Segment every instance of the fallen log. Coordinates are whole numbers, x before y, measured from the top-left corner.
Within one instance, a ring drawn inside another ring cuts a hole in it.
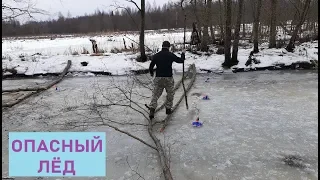
[[[66,74],[71,66],[71,60],[68,60],[67,65],[63,71],[56,80],[53,81],[46,86],[45,87],[29,88],[21,88],[4,91],[1,92],[14,92],[25,91],[29,91],[31,92],[21,98],[19,98],[14,101],[10,103],[2,104],[2,107],[11,107],[17,104],[27,98],[34,94],[35,94],[48,89],[52,87],[54,85],[60,82]]]
[[[2,107],[11,107],[17,104],[23,100],[27,98],[36,93],[36,91],[29,91],[28,93],[20,98],[18,98],[12,102],[8,103],[6,103],[2,104]]]
[[[59,73],[47,73],[45,74],[41,73],[37,73],[32,75],[19,74],[3,75],[2,79],[18,78],[22,79],[23,78],[32,78],[41,76],[45,77],[46,76],[58,76],[61,74]],[[112,73],[111,72],[99,71],[69,71],[67,72],[72,74],[85,73],[83,74],[87,73],[91,73],[95,75],[103,75],[112,76]]]
[[[260,67],[250,68],[252,67],[244,68],[236,68],[232,69],[233,74],[234,73],[241,72],[255,71],[259,71],[270,70],[270,71],[275,70],[317,70],[317,65],[314,63],[306,61],[301,61],[303,62],[295,62],[289,65],[286,65],[282,63],[281,64],[277,64],[270,66]]]
[[[153,132],[153,126],[151,122],[149,122],[148,129],[148,131],[149,135],[155,144],[156,146],[157,151],[160,161],[160,162],[164,177],[165,180],[173,180],[172,175],[170,169],[170,163],[169,159],[171,159],[167,157],[165,152],[163,146],[162,146],[160,141]]]
[[[63,71],[56,80],[53,81],[47,85],[42,87],[33,87],[21,88],[5,90],[2,90],[2,92],[11,92],[28,91],[37,91],[35,92],[46,90],[50,88],[54,85],[60,82],[66,74],[71,66],[71,60],[68,60],[67,65]]]

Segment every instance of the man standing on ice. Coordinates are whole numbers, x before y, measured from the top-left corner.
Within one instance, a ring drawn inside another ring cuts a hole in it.
[[[172,76],[172,63],[174,62],[179,63],[183,63],[185,59],[185,50],[181,53],[181,58],[178,57],[174,54],[169,51],[170,45],[169,41],[164,41],[162,44],[162,50],[153,56],[149,68],[150,75],[153,76],[153,69],[156,64],[156,76],[154,79],[154,89],[153,89],[151,102],[149,106],[150,108],[150,112],[149,116],[151,120],[152,119],[154,118],[155,109],[157,108],[157,102],[161,95],[162,95],[163,89],[165,89],[167,94],[165,107],[166,109],[166,114],[171,114],[171,109],[173,105],[174,93],[174,80]]]

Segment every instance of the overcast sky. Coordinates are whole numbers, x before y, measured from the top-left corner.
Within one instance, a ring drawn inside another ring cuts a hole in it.
[[[129,5],[133,7],[132,3],[129,3],[125,0],[71,0],[28,0],[31,1],[35,4],[37,8],[45,10],[50,13],[48,14],[50,15],[37,15],[35,16],[36,20],[48,20],[49,18],[54,19],[56,18],[59,12],[61,12],[66,17],[69,11],[72,17],[79,16],[86,14],[90,14],[94,12],[94,11],[98,9],[108,11],[116,8],[110,6],[115,4],[115,2],[122,5]],[[146,0],[146,3],[151,3],[149,4],[154,5],[154,3],[158,6],[168,2],[176,1],[178,0]],[[135,0],[140,7],[140,0]],[[25,21],[25,19],[20,19],[21,21]],[[3,0],[7,2],[11,0]]]

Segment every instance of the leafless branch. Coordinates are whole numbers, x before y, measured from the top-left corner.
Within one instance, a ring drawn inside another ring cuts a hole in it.
[[[139,7],[135,1],[131,0],[125,0],[128,2],[133,3],[140,12],[141,12],[141,8]]]
[[[116,2],[113,3],[115,4],[110,6],[113,7],[117,9],[124,9],[130,17],[133,22],[138,29],[139,27],[139,26],[134,19],[131,13],[128,8],[120,5]]]
[[[132,168],[129,163],[128,161],[128,157],[127,155],[126,160],[127,164],[131,170],[132,171],[137,175],[140,177],[136,180],[139,180],[141,178],[144,180],[146,179],[144,177],[140,175],[141,174],[137,172],[138,166],[136,170],[132,169]]]
[[[4,2],[2,2],[2,20],[4,21],[8,20],[12,20],[16,18],[21,16],[26,15],[30,18],[34,19],[33,15],[36,14],[47,14],[47,12],[41,9],[35,8],[35,5],[32,4],[23,0],[11,0],[12,4],[8,4]]]
[[[135,136],[128,132],[122,130],[117,127],[111,125],[107,123],[102,124],[106,126],[107,126],[117,131],[127,135],[137,140],[146,145],[155,150],[157,150],[157,148],[151,145],[140,138]],[[103,119],[103,118],[100,111],[96,111],[100,118]]]
[[[296,13],[297,11],[299,18],[301,14],[300,10],[301,12],[301,9],[293,2],[291,1],[293,0],[288,0],[294,7],[296,9]]]

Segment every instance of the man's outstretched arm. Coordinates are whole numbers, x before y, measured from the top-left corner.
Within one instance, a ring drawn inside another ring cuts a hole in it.
[[[177,63],[183,63],[185,59],[185,51],[183,51],[180,58],[174,54],[172,54],[176,57],[174,59],[176,60],[173,60]]]

